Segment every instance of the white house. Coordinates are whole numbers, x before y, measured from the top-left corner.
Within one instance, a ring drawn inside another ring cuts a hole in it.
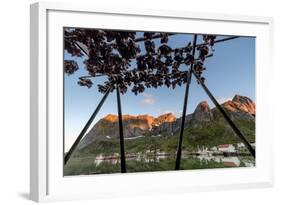
[[[231,144],[221,144],[223,145],[218,145],[218,151],[225,152],[236,152],[236,151],[235,147]]]
[[[207,154],[208,152],[208,148],[203,146],[202,147],[198,147],[197,153],[202,154]]]
[[[245,147],[244,143],[237,143],[237,148],[241,148]]]
[[[214,147],[211,147],[210,150],[215,152],[219,150],[218,149],[215,145]]]

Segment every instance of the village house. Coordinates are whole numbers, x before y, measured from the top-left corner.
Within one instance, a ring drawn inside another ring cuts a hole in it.
[[[237,143],[237,148],[239,149],[245,147],[244,143],[240,142],[241,143]]]
[[[208,154],[208,148],[203,146],[202,147],[198,147],[197,149],[197,153],[202,154]]]
[[[223,145],[218,145],[218,151],[225,152],[236,152],[236,151],[235,147],[231,144],[221,144]]]
[[[213,147],[212,148],[211,146],[210,151],[217,152],[218,150],[219,149],[215,146]]]

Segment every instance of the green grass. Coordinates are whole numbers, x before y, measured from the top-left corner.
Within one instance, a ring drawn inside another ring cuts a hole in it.
[[[71,159],[65,167],[64,172],[64,176],[79,175],[83,175],[113,173],[120,173],[120,163],[115,164],[111,164],[107,162],[104,162],[97,166],[94,162],[95,157],[82,157],[80,158]],[[139,172],[143,172],[166,171],[173,171],[175,168],[175,157],[167,157],[169,158],[162,159],[158,161],[145,162],[144,160],[139,161],[133,160],[126,160],[126,168],[128,173]],[[195,157],[189,157],[181,159],[181,170],[203,169],[222,168],[231,168],[224,165],[223,162],[217,162],[214,160],[201,160]],[[249,159],[245,159],[239,158],[241,159],[240,168],[245,166],[243,160],[252,162],[254,159],[249,157]]]
[[[184,146],[198,147],[199,146],[211,147],[216,146],[222,144],[236,144],[240,142],[242,142],[241,141],[231,128],[225,122],[221,121],[215,121],[214,123],[201,129],[185,129],[184,134]],[[237,126],[241,131],[249,142],[255,142],[255,126],[254,122],[242,121],[243,120],[236,121],[238,120],[234,121]]]

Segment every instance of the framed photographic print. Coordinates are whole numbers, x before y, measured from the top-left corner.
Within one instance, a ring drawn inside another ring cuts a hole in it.
[[[66,200],[86,198],[94,198],[157,193],[167,193],[238,188],[263,187],[272,185],[273,179],[271,115],[266,107],[270,106],[270,78],[272,35],[272,19],[267,17],[257,17],[211,14],[201,14],[185,11],[160,11],[113,8],[98,8],[93,5],[84,5],[48,3],[31,4],[31,195],[31,199],[37,201]]]

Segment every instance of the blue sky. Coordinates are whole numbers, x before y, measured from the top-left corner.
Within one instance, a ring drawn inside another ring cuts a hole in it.
[[[232,98],[236,94],[247,96],[255,101],[255,38],[251,37],[241,37],[236,39],[216,44],[214,47],[214,56],[205,60],[205,67],[207,68],[203,75],[206,79],[205,83],[220,103]],[[82,87],[77,84],[79,76],[87,75],[83,62],[83,58],[72,57],[65,51],[65,59],[72,59],[77,61],[80,69],[73,75],[65,75],[64,78],[65,83],[64,87],[65,103],[65,150],[67,151],[87,121],[99,102],[103,95],[97,91],[97,84],[105,79],[101,77],[94,79],[92,88]],[[181,116],[185,86],[174,89],[163,87],[155,89],[154,88],[146,89],[144,93],[135,96],[132,92],[128,91],[125,95],[121,95],[122,107],[122,113],[132,115],[147,114],[155,116],[169,112],[174,113],[177,117]],[[187,110],[187,113],[192,113],[200,101],[207,100],[210,106],[213,107],[213,105],[201,87],[196,82],[193,76],[190,88]],[[109,96],[94,121],[93,125],[101,118],[110,113],[117,114],[116,93],[112,92]],[[188,42],[192,40],[192,35],[188,34],[178,34],[169,38],[168,44],[173,48],[186,46]],[[199,35],[198,43],[202,42],[202,37]],[[187,69],[186,65],[182,65],[180,69]],[[156,46],[159,44],[159,40],[155,40]],[[226,37],[224,36],[218,36],[217,39]],[[143,51],[143,44],[140,45]],[[132,63],[133,68],[136,63]],[[141,32],[136,35],[142,35]]]

